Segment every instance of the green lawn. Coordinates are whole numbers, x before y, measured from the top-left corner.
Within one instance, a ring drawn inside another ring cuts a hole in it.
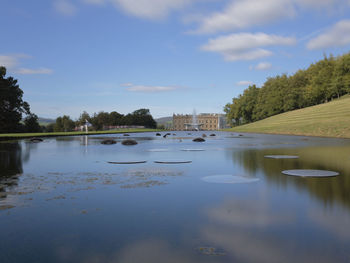
[[[45,137],[66,136],[70,136],[85,135],[106,134],[130,133],[148,132],[152,132],[159,131],[156,129],[117,129],[119,130],[101,131],[91,131],[88,133],[79,131],[75,132],[61,132],[41,133],[16,133],[4,134],[0,134],[0,140],[27,138],[36,137]]]
[[[312,136],[333,137],[350,138],[350,96],[346,95],[341,98],[328,103],[318,105],[273,116],[263,120],[229,129],[229,131],[259,133],[283,134],[304,135]]]

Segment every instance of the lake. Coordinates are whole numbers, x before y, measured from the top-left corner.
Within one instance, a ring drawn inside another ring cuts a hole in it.
[[[33,143],[28,140],[0,142],[0,248],[1,262],[140,262],[144,263],[167,262],[218,262],[350,262],[350,140],[275,135],[242,134],[227,132],[214,132],[216,136],[209,136],[212,132],[176,132],[164,138],[153,133],[131,134],[127,137],[122,135],[88,136],[45,138],[43,142]],[[283,169],[313,169],[339,172],[337,177],[315,178],[296,177],[282,174]],[[266,158],[265,155],[292,155],[300,158],[289,159]],[[125,146],[120,143],[126,138],[136,140],[139,144],[132,146]],[[102,145],[101,141],[107,138],[116,140],[118,144]],[[193,142],[192,138],[199,137],[206,133],[205,142]],[[115,164],[107,162],[131,162],[143,163],[127,164]]]

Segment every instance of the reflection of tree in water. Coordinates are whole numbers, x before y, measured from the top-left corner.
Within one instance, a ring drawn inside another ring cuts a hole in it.
[[[6,191],[14,186],[17,186],[18,182],[18,175],[22,173],[22,155],[21,157],[22,152],[21,145],[17,142],[13,143],[0,143],[0,198],[6,197]]]
[[[348,147],[316,147],[300,148],[278,149],[265,149],[261,150],[253,149],[238,151],[232,153],[233,162],[240,164],[248,173],[255,173],[262,171],[267,181],[270,181],[280,186],[285,187],[288,185],[293,185],[300,189],[307,190],[309,194],[315,196],[326,204],[331,204],[334,202],[338,202],[350,208],[350,164],[349,160],[350,156],[350,151]],[[332,178],[302,178],[283,175],[281,171],[291,169],[308,169],[331,170],[341,173],[339,176]],[[271,159],[263,157],[266,155],[275,155],[299,155],[299,159]]]

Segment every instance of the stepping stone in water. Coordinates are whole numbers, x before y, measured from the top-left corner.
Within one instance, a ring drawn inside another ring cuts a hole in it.
[[[154,161],[154,163],[165,164],[181,164],[188,163],[192,163],[192,161],[188,160],[156,160],[158,161]]]
[[[146,151],[150,152],[167,152],[170,150],[168,149],[150,149]]]
[[[108,163],[113,164],[136,164],[145,163],[148,161],[108,161]]]
[[[33,137],[35,138],[31,138],[30,141],[31,142],[36,143],[44,141],[42,140],[44,139]]]
[[[299,156],[289,155],[266,155],[263,157],[267,158],[278,159],[295,159],[299,158]]]
[[[194,142],[205,142],[205,139],[204,139],[200,137],[193,139]]]
[[[295,170],[286,170],[282,171],[283,174],[292,176],[307,177],[333,177],[339,175],[339,173],[337,172],[324,170],[320,170],[302,169],[297,169]]]
[[[105,139],[107,140],[103,140],[101,143],[101,144],[110,145],[118,143],[114,140],[110,139]]]
[[[124,145],[135,145],[138,143],[134,140],[130,139],[126,140],[123,140],[122,143]]]
[[[180,151],[206,151],[203,149],[183,149]]]

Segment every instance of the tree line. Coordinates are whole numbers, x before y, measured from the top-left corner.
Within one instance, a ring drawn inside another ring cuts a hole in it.
[[[78,120],[74,121],[68,116],[66,115],[58,117],[55,122],[46,126],[40,126],[38,120],[38,116],[30,111],[30,104],[23,100],[23,91],[19,88],[18,81],[12,77],[6,77],[6,68],[1,66],[0,67],[0,133],[34,132],[71,131],[78,126],[84,125],[86,121],[92,124],[91,130],[102,130],[106,126],[120,126],[124,125],[129,126],[144,126],[148,128],[156,128],[157,124],[150,113],[149,109],[139,109],[125,115],[119,113],[115,111],[109,113],[107,112],[103,112],[95,113],[91,116],[85,111],[81,114]]]
[[[65,115],[57,118],[55,123],[49,124],[46,129],[47,132],[55,131],[56,132],[72,131],[76,127],[83,126],[87,121],[92,125],[90,129],[95,130],[102,130],[107,127],[114,126],[143,126],[147,128],[156,128],[157,124],[150,113],[149,109],[139,109],[128,114],[124,115],[115,111],[110,112],[110,113],[102,111],[98,113],[95,113],[90,116],[85,110],[75,122],[69,116]]]
[[[331,55],[329,57],[325,56],[322,60],[310,65],[307,69],[298,71],[292,75],[283,74],[268,78],[264,84],[260,88],[255,85],[251,85],[241,94],[237,97],[233,98],[231,103],[225,104],[224,111],[226,112],[228,122],[233,126],[260,120],[280,113],[324,103],[346,94],[350,94],[350,52],[341,56],[335,57]]]

